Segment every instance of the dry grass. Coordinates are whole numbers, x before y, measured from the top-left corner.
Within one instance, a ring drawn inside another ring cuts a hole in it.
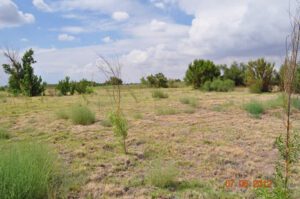
[[[99,87],[93,95],[88,95],[89,107],[96,115],[96,123],[87,126],[73,125],[71,121],[57,119],[55,112],[71,107],[75,104],[82,103],[81,96],[54,97],[37,97],[28,99],[8,97],[5,103],[0,105],[0,125],[12,132],[14,136],[8,140],[0,140],[0,142],[16,142],[20,140],[32,140],[45,141],[54,145],[70,168],[73,176],[69,194],[71,196],[84,198],[88,197],[95,198],[153,198],[176,196],[180,198],[187,198],[191,192],[199,198],[241,198],[250,197],[252,193],[251,189],[244,191],[237,188],[228,192],[223,188],[225,180],[230,178],[250,180],[272,176],[278,153],[273,147],[273,142],[278,135],[284,131],[282,118],[276,117],[274,113],[280,113],[281,109],[267,109],[260,120],[250,117],[242,107],[246,103],[254,99],[264,102],[277,98],[277,94],[250,94],[244,89],[237,89],[233,92],[223,93],[208,93],[192,90],[188,88],[176,88],[168,89],[169,98],[164,100],[157,100],[152,98],[152,89],[133,89],[139,104],[124,88],[122,105],[125,115],[130,115],[128,122],[130,126],[127,139],[129,155],[122,155],[122,150],[114,136],[112,128],[104,123],[107,113],[111,111],[110,99],[105,89]],[[150,169],[151,162],[156,159],[174,162],[180,173],[177,177],[179,185],[172,189],[155,187],[146,183],[146,176]],[[182,96],[197,100],[197,108],[186,110],[193,107],[179,102]],[[300,129],[300,112],[296,110],[293,116],[293,125],[294,129]],[[171,110],[175,110],[176,114],[165,114],[157,115],[158,107],[167,107]],[[199,186],[179,189],[181,183],[189,185],[196,181]],[[298,164],[293,175],[299,175],[300,169]],[[300,179],[296,178],[296,187],[300,187]],[[140,112],[143,117],[133,115]],[[217,111],[214,107],[221,107]],[[99,107],[99,98],[102,102]]]

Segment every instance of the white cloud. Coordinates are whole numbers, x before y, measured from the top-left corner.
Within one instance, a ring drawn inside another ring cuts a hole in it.
[[[58,40],[61,41],[72,41],[76,38],[75,37],[67,34],[62,34],[58,35]]]
[[[102,40],[104,43],[109,43],[113,41],[109,36],[104,37]]]
[[[89,30],[86,29],[86,28],[78,26],[67,26],[60,29],[62,30],[60,31],[74,34],[79,34],[84,32],[88,32]]]
[[[139,64],[143,63],[147,60],[148,56],[147,52],[139,50],[132,50],[129,54],[124,57],[125,60],[130,63]]]
[[[43,1],[45,0],[33,0],[32,2],[35,7],[39,10],[46,12],[51,12],[53,11],[51,7],[47,4]]]
[[[10,0],[1,0],[0,7],[0,30],[1,28],[10,27],[14,27],[19,26],[25,24],[30,24],[35,22],[35,18],[32,14],[28,13],[24,13],[18,9],[17,5]]]
[[[156,31],[161,31],[165,30],[166,26],[166,23],[162,21],[159,21],[155,19],[153,20],[152,20],[150,24],[151,30]]]
[[[121,11],[117,11],[112,14],[112,18],[117,21],[124,21],[128,19],[129,18],[129,14],[126,12]]]

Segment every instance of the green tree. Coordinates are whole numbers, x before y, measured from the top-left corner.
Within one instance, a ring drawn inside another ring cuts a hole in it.
[[[21,63],[17,60],[17,54],[8,50],[4,54],[9,60],[12,63],[8,64],[3,64],[4,72],[10,75],[9,80],[9,91],[15,93],[15,94],[22,93],[27,96],[37,96],[42,94],[45,90],[45,83],[42,82],[42,78],[35,75],[34,74],[34,70],[32,66],[32,64],[36,63],[36,62],[33,57],[34,52],[31,48],[30,50],[26,51],[22,58]]]
[[[264,58],[260,58],[255,61],[249,61],[247,66],[246,77],[247,83],[250,87],[250,91],[253,92],[267,92],[270,90],[271,80],[274,73],[274,63],[270,63],[266,62]]]
[[[160,87],[164,88],[167,88],[168,86],[168,80],[164,75],[163,73],[157,73],[155,76],[157,85],[155,86],[158,88],[162,88]]]
[[[56,88],[60,93],[60,94],[64,95],[68,95],[69,92],[71,95],[74,94],[74,90],[75,88],[70,81],[70,77],[66,76],[64,80],[59,81],[58,86],[57,84]],[[74,89],[71,88],[74,87]],[[73,91],[73,92],[71,91],[72,89]]]
[[[149,87],[163,88],[167,88],[168,86],[168,80],[163,73],[158,73],[154,75],[152,75],[152,74],[146,77],[146,79],[144,78],[141,79],[141,83],[144,84],[151,86]]]
[[[238,64],[237,62],[233,62],[230,67],[231,68],[223,67],[224,72],[223,77],[225,79],[229,79],[234,81],[236,86],[244,86],[245,84],[245,79],[246,65],[242,63]]]
[[[109,80],[105,82],[105,84],[114,85],[122,85],[123,83],[122,79],[121,78],[113,77],[114,76],[110,77],[110,79]]]
[[[188,70],[186,72],[184,80],[188,85],[193,85],[194,88],[199,88],[207,81],[211,81],[215,78],[219,77],[220,75],[220,70],[212,61],[206,60],[195,60],[188,66]]]

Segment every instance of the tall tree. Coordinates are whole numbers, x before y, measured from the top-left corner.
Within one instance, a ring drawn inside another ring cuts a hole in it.
[[[246,75],[247,81],[247,83],[250,87],[250,89],[253,88],[252,92],[253,91],[263,92],[267,92],[270,90],[271,80],[274,72],[274,68],[275,64],[267,62],[264,58],[260,58],[255,61],[252,61],[248,62]]]
[[[189,85],[193,85],[194,88],[199,88],[207,81],[211,81],[215,78],[220,76],[220,70],[212,61],[208,60],[195,60],[189,65],[184,78],[185,82]]]
[[[5,57],[7,57],[10,62],[10,64],[3,64],[4,72],[10,75],[9,80],[9,91],[10,91],[16,94],[21,93],[22,93],[27,96],[36,96],[40,95],[44,92],[45,88],[45,83],[42,82],[42,78],[35,75],[34,74],[34,70],[32,66],[32,64],[36,63],[36,62],[33,57],[34,52],[31,48],[30,50],[26,51],[22,58],[21,62],[18,61],[17,53],[12,51],[8,50],[4,53]]]

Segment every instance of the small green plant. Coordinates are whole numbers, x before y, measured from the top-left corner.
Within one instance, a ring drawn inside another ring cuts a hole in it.
[[[206,91],[213,91],[222,92],[226,92],[234,90],[235,85],[234,81],[227,79],[228,80],[215,79],[212,81],[206,81],[203,86],[202,89]]]
[[[157,160],[152,163],[151,167],[147,176],[147,181],[153,186],[161,188],[166,188],[174,186],[175,184],[178,173],[178,171],[174,164],[175,163],[163,163],[162,161],[158,160]]]
[[[169,97],[167,93],[162,92],[164,91],[158,90],[154,90],[152,93],[152,97],[155,98],[161,99],[164,98],[168,98]]]
[[[292,98],[292,106],[297,109],[300,110],[300,99],[298,98]]]
[[[121,142],[122,146],[123,149],[125,154],[127,153],[126,144],[126,140],[128,133],[128,123],[125,117],[121,113],[111,112],[109,118],[113,127],[113,130],[116,136],[117,137],[121,138]]]
[[[244,105],[244,109],[249,113],[256,118],[260,118],[258,117],[262,116],[260,115],[264,113],[264,108],[262,104],[256,101],[252,101]]]
[[[10,134],[9,133],[6,129],[2,128],[0,128],[0,140],[3,139],[9,139],[10,138]]]
[[[88,107],[80,105],[76,105],[72,107],[70,111],[70,118],[74,124],[86,125],[93,124],[95,121],[95,113],[92,112]]]
[[[267,109],[282,108],[284,107],[284,96],[282,95],[278,95],[275,99],[271,99],[263,103],[264,108]]]
[[[159,115],[174,115],[178,113],[178,111],[176,109],[172,108],[158,108],[156,112],[158,116]]]
[[[0,155],[0,196],[4,199],[33,199],[31,198],[40,199],[63,197],[63,186],[65,182],[61,167],[61,164],[56,154],[47,146],[35,143],[17,143],[4,149]]]
[[[186,97],[182,97],[184,98],[180,98],[180,102],[183,104],[187,104],[193,107],[197,107],[198,106],[198,102],[196,98]]]
[[[70,115],[66,110],[60,110],[56,112],[56,115],[58,119],[65,119],[65,120],[69,119]]]

